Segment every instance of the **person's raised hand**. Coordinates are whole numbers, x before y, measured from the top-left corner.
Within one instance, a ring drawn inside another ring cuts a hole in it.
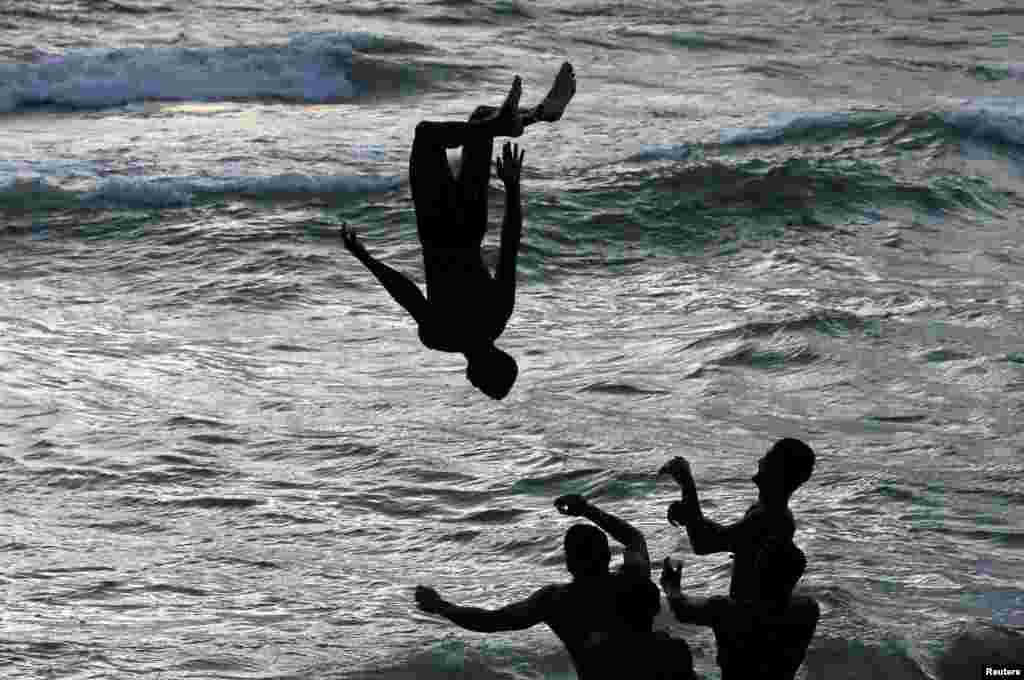
[[[559,497],[554,501],[554,505],[559,512],[565,515],[574,516],[580,516],[585,512],[589,504],[585,498],[578,494],[568,494]]]
[[[364,245],[358,240],[358,236],[355,230],[344,222],[340,228],[340,235],[344,245],[348,251],[357,257],[365,256],[367,252]]]
[[[439,613],[445,603],[435,589],[425,586],[417,586],[414,595],[418,608],[427,613],[434,614]]]
[[[660,583],[663,590],[667,596],[681,592],[681,580],[682,562],[678,561],[678,566],[674,566],[671,559],[666,556],[663,561]]]
[[[509,185],[518,185],[521,177],[522,162],[526,151],[520,151],[518,145],[507,142],[503,145],[502,156],[496,159],[497,175],[505,184],[507,188]]]
[[[680,485],[693,482],[693,478],[689,463],[685,458],[676,456],[661,467],[658,474],[668,474]]]
[[[681,527],[687,526],[694,516],[692,505],[685,501],[674,501],[669,505],[667,513],[667,518],[670,524],[674,526]]]

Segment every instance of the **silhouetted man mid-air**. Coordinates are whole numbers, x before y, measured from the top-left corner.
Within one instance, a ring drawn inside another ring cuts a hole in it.
[[[493,279],[481,257],[481,246],[487,227],[487,201],[493,138],[498,136],[519,137],[526,126],[542,121],[557,122],[575,92],[575,77],[570,63],[564,63],[548,96],[534,109],[520,110],[521,80],[517,76],[501,108],[479,106],[467,122],[420,122],[416,128],[410,163],[410,182],[423,254],[427,297],[405,276],[370,256],[350,227],[343,225],[341,235],[346,248],[360,260],[418,323],[420,341],[430,349],[463,354],[467,360],[466,374],[471,383],[493,399],[502,399],[508,394],[518,374],[516,360],[493,345],[509,321],[514,306],[516,261],[522,230],[520,181],[523,153],[507,141],[497,162],[497,174],[506,187],[506,205],[499,261]],[[463,147],[459,179],[453,178],[445,150]]]

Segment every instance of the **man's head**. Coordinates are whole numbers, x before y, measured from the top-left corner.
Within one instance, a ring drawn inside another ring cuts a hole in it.
[[[598,576],[607,573],[611,555],[607,535],[596,527],[586,524],[576,524],[568,529],[564,541],[564,546],[567,568],[574,578],[581,578],[591,576]]]
[[[504,398],[510,391],[518,375],[518,367],[516,361],[509,355],[492,344],[487,344],[465,353],[467,360],[466,376],[472,384],[493,399],[499,400]]]
[[[788,601],[796,584],[804,573],[807,564],[805,554],[791,541],[773,540],[765,543],[758,551],[755,558],[755,569],[758,581],[759,599],[781,603]]]
[[[809,446],[799,440],[791,438],[785,438],[776,442],[759,461],[758,472],[752,479],[758,488],[762,501],[786,501],[796,489],[810,478],[815,461],[815,455]]]

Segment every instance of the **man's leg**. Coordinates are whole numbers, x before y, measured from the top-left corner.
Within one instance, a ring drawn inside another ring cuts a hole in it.
[[[485,236],[487,225],[487,214],[489,183],[493,149],[493,137],[474,140],[464,145],[462,149],[461,165],[457,182],[461,213],[461,223],[457,226],[468,239],[479,245]],[[476,109],[470,117],[469,121],[487,120],[495,115],[497,108],[481,106]]]
[[[575,94],[576,89],[575,74],[570,62],[564,62],[550,90],[543,100],[537,106],[527,109],[522,107],[519,111],[524,127],[539,122],[557,122],[562,116],[565,109]],[[475,110],[471,120],[477,117],[484,118],[497,113],[498,107],[482,106]]]
[[[500,109],[499,107],[485,105],[481,105],[474,110],[469,119],[470,121],[479,120],[485,120],[496,115]],[[524,127],[527,127],[542,120],[538,115],[538,106],[531,108],[519,108],[518,113],[522,121]]]
[[[519,97],[521,93],[521,81],[517,76],[506,100],[496,114],[486,118],[473,117],[467,122],[442,122],[422,121],[416,127],[410,163],[410,184],[416,212],[420,240],[424,243],[466,239],[464,234],[451,232],[466,223],[466,218],[459,219],[458,213],[464,210],[460,188],[452,177],[445,150],[462,146],[471,149],[469,155],[474,165],[473,173],[460,172],[460,177],[475,175],[474,190],[479,195],[479,156],[486,150],[484,158],[489,175],[490,154],[494,136],[519,136],[522,132],[522,122],[517,114]],[[486,190],[487,174],[483,180],[482,203],[486,222]],[[473,196],[473,210],[479,211],[480,198]]]
[[[481,243],[486,232],[487,206],[489,182],[493,153],[493,138],[479,139],[463,145],[457,182],[466,228],[473,230],[476,241]],[[472,122],[486,120],[496,115],[499,107],[485,106],[478,106],[468,119]],[[536,109],[520,109],[519,113],[524,128],[542,120],[537,116]]]
[[[524,127],[543,121],[547,123],[553,123],[560,120],[567,106],[575,93],[575,74],[572,70],[572,64],[566,61],[555,77],[555,81],[547,95],[541,102],[531,109],[520,109],[518,113]],[[498,107],[477,107],[470,120],[478,115],[482,118],[493,116],[498,113]]]
[[[461,200],[462,218],[462,228],[471,232],[476,244],[482,242],[487,228],[487,202],[493,142],[492,137],[476,139],[463,145],[461,166],[457,183]],[[575,75],[571,65],[567,62],[562,65],[547,96],[535,108],[517,109],[523,128],[541,121],[552,122],[559,120],[575,92]],[[470,117],[469,122],[485,121],[499,115],[500,108],[488,106],[478,106]]]
[[[458,191],[448,163],[444,147],[432,143],[425,135],[421,135],[420,127],[425,124],[421,123],[417,126],[410,161],[410,187],[414,204],[419,238],[423,244],[436,242],[445,236],[448,223],[452,220],[458,204]]]

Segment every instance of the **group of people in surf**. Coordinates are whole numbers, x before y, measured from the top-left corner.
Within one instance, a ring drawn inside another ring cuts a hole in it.
[[[418,324],[420,341],[430,349],[464,354],[468,381],[491,398],[500,400],[508,394],[519,372],[515,359],[493,345],[507,324],[514,308],[516,261],[522,230],[520,178],[524,153],[507,141],[496,161],[497,175],[506,187],[506,202],[499,259],[493,278],[482,260],[481,247],[487,226],[488,190],[494,137],[519,137],[529,124],[558,121],[576,90],[574,69],[565,62],[547,96],[534,108],[520,109],[521,81],[517,75],[502,107],[479,106],[465,122],[420,122],[416,127],[410,163],[410,181],[425,269],[427,296],[408,278],[371,256],[348,224],[341,228],[342,241]],[[760,460],[753,479],[759,495],[740,521],[724,526],[703,516],[690,466],[683,457],[672,458],[658,473],[670,475],[681,488],[681,499],[668,506],[668,522],[684,528],[697,555],[733,552],[732,582],[728,596],[688,597],[681,589],[681,566],[665,557],[659,582],[676,620],[713,628],[722,680],[756,677],[765,680],[792,679],[802,662],[819,619],[819,607],[812,598],[792,594],[807,565],[804,554],[793,542],[795,523],[787,504],[794,491],[810,478],[816,457],[808,444],[787,437],[776,442]],[[662,603],[658,587],[651,581],[651,562],[643,533],[576,494],[556,498],[554,507],[564,515],[584,517],[598,526],[577,523],[566,532],[563,551],[572,582],[542,587],[529,597],[493,611],[448,603],[431,587],[417,586],[414,597],[420,609],[475,632],[521,630],[545,622],[565,644],[580,679],[696,679],[689,644],[652,627]],[[610,570],[609,534],[624,547],[623,565]],[[452,174],[446,150],[462,147],[462,160],[457,179]]]
[[[700,555],[730,551],[734,557],[729,596],[689,597],[681,589],[681,566],[664,557],[659,584],[677,621],[713,628],[722,680],[792,680],[805,655],[821,614],[817,602],[809,596],[793,596],[794,587],[806,568],[805,554],[794,544],[795,522],[787,504],[793,492],[809,479],[816,459],[810,447],[800,440],[789,438],[778,440],[760,460],[753,479],[759,495],[740,521],[724,526],[703,516],[692,472],[684,457],[672,458],[658,473],[670,475],[680,487],[681,499],[668,506],[668,522],[685,528],[694,551]],[[442,616],[461,627],[478,632],[521,630],[545,622],[566,646],[580,680],[696,680],[691,652],[686,641],[652,629],[662,602],[658,589],[651,580],[651,563],[644,535],[633,526],[575,494],[556,498],[555,508],[564,515],[584,517],[598,526],[575,524],[565,533],[564,552],[571,583],[544,586],[525,599],[494,610],[460,606],[447,602],[433,588],[418,586],[414,595],[420,610]],[[609,569],[611,556],[607,534],[624,546],[623,564],[614,572]]]

